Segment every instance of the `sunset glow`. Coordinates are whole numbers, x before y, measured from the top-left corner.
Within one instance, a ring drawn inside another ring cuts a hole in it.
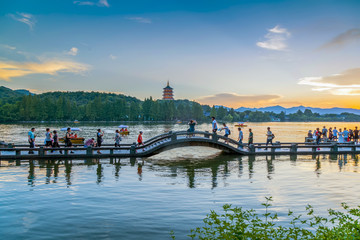
[[[360,82],[360,14],[360,1],[237,1],[233,2],[213,1],[160,1],[155,6],[147,1],[128,2],[107,0],[95,1],[38,1],[17,0],[2,2],[0,10],[1,33],[0,44],[0,84],[13,89],[32,89],[36,92],[57,91],[86,91],[119,92],[143,99],[150,96],[161,100],[163,87],[169,79],[175,90],[175,99],[188,99],[211,105],[223,105],[231,107],[260,107],[278,105],[288,107],[301,105],[315,107],[344,107],[359,108]]]

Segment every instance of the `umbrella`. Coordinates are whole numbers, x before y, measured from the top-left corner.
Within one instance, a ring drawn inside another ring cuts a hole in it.
[[[81,129],[79,128],[70,128],[72,132],[73,131],[81,131]],[[67,127],[63,128],[61,128],[61,131],[67,131]]]

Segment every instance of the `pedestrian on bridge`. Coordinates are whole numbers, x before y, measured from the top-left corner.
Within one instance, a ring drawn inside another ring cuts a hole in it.
[[[71,128],[69,127],[68,126],[67,131],[65,137],[65,147],[72,147],[71,136]],[[74,153],[71,149],[70,153]]]
[[[210,118],[212,119],[212,132],[216,134],[218,127],[217,126],[217,122],[215,118],[215,117]]]
[[[104,133],[105,132],[101,131],[101,129],[98,129],[97,132],[97,147],[101,147],[103,140]],[[100,154],[101,154],[100,150],[98,150],[97,153]]]
[[[253,133],[251,127],[249,130],[248,145],[253,144]]]
[[[355,144],[357,144],[359,140],[359,131],[357,126],[355,126],[354,135],[354,140]]]
[[[267,136],[266,146],[268,146],[268,144],[269,144],[273,145],[273,142],[272,142],[275,137],[270,128],[269,126],[267,129],[266,137]],[[267,150],[267,148],[264,149]]]
[[[242,149],[243,148],[242,143],[243,145],[243,133],[241,129],[242,128],[238,128],[239,134],[238,140],[239,144],[239,148]]]
[[[29,147],[30,149],[29,154],[33,154],[35,153],[31,150],[35,147],[35,140],[36,136],[35,133],[35,128],[31,128],[31,129],[28,133],[28,141],[30,145]]]
[[[142,146],[140,145],[144,146],[142,135],[144,133],[141,131],[140,130],[137,141],[138,146]],[[143,151],[145,151],[144,147],[142,150]]]
[[[327,139],[327,135],[328,129],[327,130],[326,126],[323,126],[322,133],[323,139],[326,140]]]
[[[120,147],[120,144],[121,140],[122,140],[120,135],[120,131],[118,129],[114,132],[116,132],[115,137],[115,147]]]
[[[187,132],[191,133],[195,132],[195,125],[198,123],[194,120],[190,120],[189,124],[188,122],[189,128],[187,131]],[[188,134],[188,137],[190,137],[194,136],[194,134]]]
[[[46,128],[45,139],[45,147],[52,147],[52,135],[50,129],[51,128]]]
[[[138,145],[138,146],[143,145],[144,146],[142,135],[144,133],[141,131],[140,130],[137,141]]]
[[[52,147],[55,148],[60,148],[59,142],[59,138],[56,130],[54,130],[53,133],[53,140]],[[62,154],[62,152],[63,151],[59,150],[60,154]],[[53,152],[53,151],[54,150],[50,151]]]
[[[316,144],[319,145],[320,143],[321,137],[321,133],[319,128],[316,128],[315,137],[316,135]],[[319,147],[318,150],[320,150]]]
[[[338,129],[337,131],[336,127],[334,127],[333,132],[333,137],[334,141],[337,141],[338,139]]]
[[[230,128],[229,130],[229,126],[228,128],[224,122],[223,124],[223,128],[220,129],[220,131],[225,130],[225,132],[224,136],[226,139],[225,138],[225,143],[229,144],[227,143],[229,143],[228,137],[231,133]]]

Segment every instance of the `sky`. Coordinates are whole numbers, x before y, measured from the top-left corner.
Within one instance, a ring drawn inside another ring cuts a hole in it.
[[[15,89],[28,89],[35,93],[51,91],[93,91],[121,93],[143,99],[151,96],[156,99],[162,98],[162,90],[168,80],[174,89],[175,98],[195,100],[203,104],[237,107],[260,107],[278,105],[286,107],[302,105],[312,107],[343,107],[360,108],[360,1],[356,0],[193,0],[134,0],[130,1],[112,0],[9,0],[0,2],[0,85]]]

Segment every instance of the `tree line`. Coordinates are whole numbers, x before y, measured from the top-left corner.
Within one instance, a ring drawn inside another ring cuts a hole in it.
[[[151,97],[147,98],[143,101],[136,98],[119,94],[92,92],[50,92],[38,95],[8,94],[9,88],[4,96],[0,90],[0,122],[33,121],[74,121],[75,119],[81,121],[173,121],[177,120],[186,121],[193,119],[200,121],[208,120],[212,116],[216,117],[219,121],[232,122],[238,121],[245,122],[294,121],[360,121],[360,116],[349,113],[344,113],[339,115],[333,114],[326,114],[322,115],[315,113],[308,109],[291,114],[254,111],[237,112],[232,108],[219,107],[206,105],[201,105],[195,101],[183,100],[176,100],[172,101],[164,100],[155,100]]]

